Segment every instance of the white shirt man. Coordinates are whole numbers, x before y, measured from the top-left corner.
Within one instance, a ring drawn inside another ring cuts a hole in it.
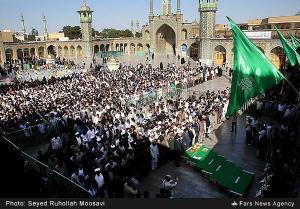
[[[54,137],[53,139],[52,137],[51,143],[53,151],[54,150],[59,150],[62,146],[62,141],[60,137]]]
[[[95,176],[95,180],[97,184],[98,188],[99,189],[103,187],[104,185],[104,178],[100,171],[100,168],[96,169],[95,168],[96,175]]]
[[[150,153],[152,158],[151,161],[151,167],[153,171],[155,171],[157,167],[158,163],[159,153],[158,148],[156,144],[156,143],[155,139],[150,146]]]

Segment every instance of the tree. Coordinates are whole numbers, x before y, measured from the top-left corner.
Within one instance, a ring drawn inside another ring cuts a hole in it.
[[[82,38],[82,35],[80,26],[71,26],[67,25],[69,26],[64,26],[61,32],[64,32],[64,35],[70,39],[71,40],[75,39],[79,39]]]
[[[140,32],[136,32],[135,37],[139,37],[137,38],[142,37],[142,33]]]
[[[124,30],[120,30],[109,28],[105,28],[107,29],[103,29],[100,33],[99,35],[101,39],[102,38],[112,38],[129,37],[133,37],[133,33],[129,30],[128,29]]]
[[[96,30],[93,28],[92,29],[92,36],[95,38],[100,36],[100,32]]]

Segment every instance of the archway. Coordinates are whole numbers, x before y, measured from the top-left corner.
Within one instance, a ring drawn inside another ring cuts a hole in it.
[[[110,44],[107,44],[106,47],[106,51],[110,51]]]
[[[69,50],[67,46],[65,46],[64,49],[64,57],[68,57],[69,55]]]
[[[215,47],[214,52],[214,63],[217,65],[222,65],[226,63],[226,50],[223,46],[219,45],[220,46]]]
[[[187,31],[188,30],[184,29],[181,31],[181,34],[182,40],[187,40]]]
[[[199,44],[195,42],[190,46],[190,48],[189,53],[190,51],[190,57],[195,60],[197,60],[199,56]]]
[[[105,47],[104,44],[101,44],[100,46],[100,50],[101,52],[105,51]]]
[[[94,54],[97,54],[99,51],[99,47],[100,46],[96,45],[94,47]]]
[[[25,48],[23,52],[24,54],[24,58],[29,58],[30,56],[30,52],[28,48]]]
[[[140,42],[137,46],[137,50],[138,52],[142,52],[143,50],[143,46]]]
[[[58,57],[61,57],[62,55],[62,47],[60,46],[58,46]]]
[[[75,57],[75,48],[76,47],[72,46],[70,48],[70,57]]]
[[[56,50],[55,46],[51,45],[47,48],[48,54],[49,55],[54,55],[52,56],[56,57]]]
[[[117,51],[121,50],[119,48],[119,44],[116,44],[116,51]]]
[[[82,57],[83,53],[82,47],[80,46],[81,45],[77,46],[77,57]]]
[[[13,58],[13,50],[10,48],[9,48],[5,50],[6,61],[11,61]]]
[[[150,41],[150,33],[147,29],[145,32],[145,33],[144,37],[145,35],[145,40],[148,41]]]
[[[30,51],[30,55],[31,57],[35,57],[35,48],[31,48]]]
[[[128,46],[126,42],[124,45],[124,53],[127,54],[128,52]]]
[[[44,52],[45,54],[45,48],[41,46],[41,47],[38,48],[38,54],[39,58],[44,58],[45,56]]]
[[[131,55],[135,55],[135,50],[136,52],[135,45],[136,44],[131,43],[130,48],[130,53]]]
[[[124,52],[124,47],[122,43],[120,45],[120,51],[123,52]]]
[[[22,49],[17,49],[17,57],[19,60],[23,58],[23,53]]]
[[[164,24],[157,30],[156,35],[156,51],[158,54],[165,55],[175,55],[176,53],[176,35],[173,29],[168,25]]]
[[[286,57],[284,51],[285,50],[281,47],[280,46],[273,48],[271,51],[271,60],[274,65],[279,69],[283,66],[284,66]]]

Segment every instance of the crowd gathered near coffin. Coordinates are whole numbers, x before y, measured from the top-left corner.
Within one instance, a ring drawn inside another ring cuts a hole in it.
[[[149,65],[138,64],[137,66],[121,66],[119,70],[112,72],[105,68],[97,66],[94,72],[76,74],[63,78],[53,78],[48,80],[17,83],[1,87],[0,105],[1,127],[2,131],[9,132],[22,129],[26,137],[31,137],[31,127],[37,125],[41,135],[50,130],[52,136],[49,142],[49,150],[45,153],[39,152],[38,159],[71,179],[88,190],[91,196],[102,196],[106,194],[112,197],[121,197],[127,194],[134,195],[139,194],[138,187],[138,180],[144,177],[151,170],[155,171],[161,159],[174,160],[178,167],[181,153],[196,143],[201,143],[209,134],[214,122],[219,123],[224,119],[229,97],[229,89],[213,92],[208,91],[200,95],[193,94],[186,100],[180,97],[158,100],[139,109],[133,104],[128,105],[126,102],[131,95],[140,95],[147,92],[162,88],[170,89],[171,86],[182,87],[190,87],[222,75],[221,69],[217,68],[198,67],[194,68],[184,67],[177,68],[171,64],[167,66],[154,69]],[[173,180],[166,176],[164,188],[158,196],[164,197],[170,195]],[[48,124],[42,118],[49,120]]]
[[[246,119],[245,132],[246,130],[246,143],[250,146],[256,147],[258,159],[266,161],[266,165],[264,171],[259,177],[259,183],[256,197],[270,198],[289,197],[296,197],[299,190],[299,183],[298,179],[299,167],[299,147],[298,142],[299,138],[297,131],[299,132],[300,108],[296,93],[287,85],[282,86],[280,85],[273,88],[260,97],[251,108]],[[296,86],[299,82],[299,76],[294,76],[296,77],[292,81]],[[270,117],[264,118],[260,117],[263,115]]]

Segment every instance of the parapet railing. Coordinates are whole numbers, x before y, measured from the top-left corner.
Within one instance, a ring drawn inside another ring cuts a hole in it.
[[[25,152],[19,147],[12,142],[4,136],[0,137],[3,140],[19,154],[23,157],[24,161],[28,161],[28,166],[36,172],[40,178],[44,180],[44,195],[48,197],[53,197],[74,198],[85,198],[90,197],[89,192],[84,188],[58,172],[52,169],[47,165],[39,161]]]

